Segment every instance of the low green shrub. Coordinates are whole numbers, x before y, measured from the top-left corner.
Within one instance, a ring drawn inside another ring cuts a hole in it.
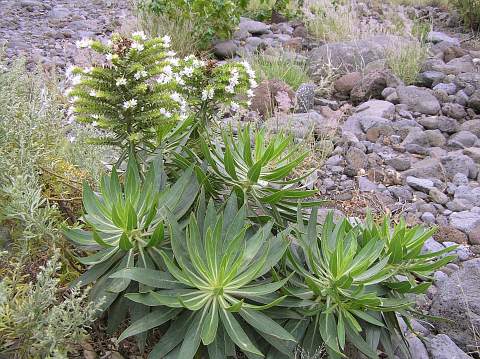
[[[418,83],[420,73],[423,65],[428,56],[428,45],[423,41],[413,39],[400,47],[387,49],[386,64],[392,71],[398,77],[407,85]]]
[[[114,330],[127,316],[131,323],[118,339],[135,336],[142,352],[148,339],[156,342],[148,358],[165,357],[191,359],[199,356],[213,358],[235,357],[239,351],[252,358],[288,358],[299,355],[319,357],[323,346],[331,358],[343,358],[347,342],[370,358],[392,354],[392,338],[401,337],[397,315],[408,321],[415,308],[406,294],[425,293],[431,283],[430,274],[453,259],[445,254],[453,248],[433,253],[421,253],[423,245],[434,231],[408,227],[402,222],[393,225],[387,218],[379,225],[368,217],[365,223],[352,223],[346,219],[334,223],[332,214],[319,224],[313,191],[308,191],[302,183],[306,176],[294,176],[307,154],[288,137],[281,134],[267,140],[264,131],[254,131],[250,126],[222,129],[218,114],[226,103],[232,114],[241,109],[238,104],[232,112],[232,101],[245,105],[255,83],[255,76],[247,63],[229,66],[199,63],[197,68],[185,73],[187,67],[181,66],[182,80],[197,76],[202,80],[189,82],[184,90],[185,105],[170,108],[177,124],[158,138],[151,135],[165,124],[162,117],[145,127],[141,107],[132,119],[139,123],[134,139],[121,128],[122,141],[117,144],[128,161],[125,173],[122,160],[101,182],[98,196],[88,186],[84,186],[85,228],[65,229],[66,237],[96,253],[79,259],[90,267],[79,280],[94,284],[93,294],[106,299],[110,329]],[[143,51],[155,58],[162,39],[144,40],[142,34],[134,34],[135,47],[127,37],[113,43],[116,48],[122,44],[125,57],[118,58],[122,73],[103,77],[102,86],[115,94],[119,74],[133,85],[122,90],[129,95],[159,78],[165,80],[164,64],[145,63],[147,56],[137,51]],[[148,106],[149,114],[160,110],[164,98],[171,97],[171,87],[157,87],[155,92],[135,92],[135,108],[140,104]],[[84,98],[74,102],[85,109],[82,120],[88,123],[98,119],[85,100],[90,77],[121,70],[110,68],[104,72],[92,69],[72,90]],[[122,101],[132,101],[132,97],[111,96],[113,106],[123,114]],[[112,114],[110,130],[114,133],[123,120]],[[139,145],[148,147],[150,153],[137,163]],[[110,46],[82,40],[86,44],[101,50]],[[151,75],[135,77],[143,71]],[[160,338],[152,333],[164,333]]]
[[[450,2],[457,10],[462,18],[465,26],[474,30],[480,30],[480,0],[454,0]]]

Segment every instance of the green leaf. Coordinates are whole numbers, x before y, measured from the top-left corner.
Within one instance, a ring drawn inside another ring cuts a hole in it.
[[[133,248],[133,245],[126,234],[127,233],[123,233],[120,238],[119,245],[120,249],[127,251]]]
[[[183,287],[182,283],[178,282],[170,273],[151,269],[141,268],[127,268],[119,271],[111,275],[110,278],[127,278],[148,286],[157,288],[168,289],[182,288]]]
[[[178,358],[187,359],[193,359],[198,349],[200,342],[203,325],[208,308],[208,306],[205,306],[202,311],[197,312],[187,331],[180,350]]]
[[[142,318],[138,320],[132,324],[122,333],[118,339],[119,342],[131,336],[148,331],[161,325],[176,317],[181,310],[174,308],[160,308],[156,309]]]
[[[218,308],[218,304],[217,299],[213,298],[209,307],[208,312],[205,318],[203,325],[201,337],[204,345],[208,345],[212,343],[216,338],[219,319]]]

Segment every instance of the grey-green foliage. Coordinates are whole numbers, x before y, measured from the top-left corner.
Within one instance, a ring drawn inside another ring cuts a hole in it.
[[[34,283],[22,284],[5,277],[0,284],[0,354],[13,355],[14,358],[35,358],[64,357],[72,350],[73,346],[85,339],[87,334],[86,330],[93,321],[99,309],[97,305],[87,301],[88,290],[80,290],[78,286],[71,289],[61,296],[58,295],[59,287],[59,279],[55,276],[60,267],[59,254],[57,250],[54,255],[40,271]]]

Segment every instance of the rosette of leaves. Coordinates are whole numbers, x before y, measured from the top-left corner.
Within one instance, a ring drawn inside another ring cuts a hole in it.
[[[347,341],[369,358],[378,358],[378,351],[382,351],[390,357],[394,358],[394,348],[391,337],[397,337],[402,344],[402,334],[396,315],[398,314],[408,321],[409,314],[413,309],[413,303],[403,295],[407,293],[425,293],[431,282],[418,282],[413,275],[407,280],[399,279],[399,273],[420,271],[424,275],[439,268],[453,258],[437,259],[444,253],[438,252],[426,257],[411,248],[421,244],[432,232],[415,229],[406,229],[403,225],[392,230],[389,221],[385,221],[382,227],[386,232],[372,230],[368,233],[362,225],[352,225],[346,218],[335,224],[331,212],[320,230],[317,225],[315,209],[311,215],[310,221],[306,227],[302,218],[298,219],[297,236],[299,246],[296,250],[292,248],[287,254],[289,266],[297,273],[289,282],[294,286],[288,289],[289,293],[300,298],[313,301],[317,303],[300,312],[310,320],[308,322],[292,321],[286,325],[296,328],[296,336],[303,348],[312,353],[324,343],[331,358],[346,357],[343,353]],[[375,225],[369,224],[370,228],[376,228]]]
[[[182,99],[179,95],[181,78],[178,74],[181,63],[168,51],[169,37],[147,39],[143,33],[138,33],[129,38],[113,35],[109,44],[87,39],[81,41],[80,47],[89,47],[105,59],[103,65],[83,69],[78,67],[71,70],[73,87],[68,91],[72,104],[72,111],[77,121],[92,124],[100,130],[102,136],[94,140],[99,143],[117,146],[127,155],[129,150],[139,148],[154,150],[158,145],[159,140],[185,115],[186,108]]]
[[[95,193],[88,184],[84,183],[83,196],[85,229],[77,228],[65,229],[64,234],[69,240],[80,248],[95,253],[77,259],[83,264],[89,267],[72,285],[79,283],[83,286],[95,283],[90,294],[93,301],[103,302],[102,309],[110,308],[113,314],[109,316],[109,327],[113,330],[124,318],[128,309],[133,317],[147,313],[149,307],[131,306],[122,297],[121,293],[131,290],[139,290],[137,284],[127,279],[114,279],[109,277],[114,273],[125,268],[133,268],[137,267],[151,269],[163,267],[160,251],[168,242],[164,235],[165,219],[167,214],[176,220],[180,220],[190,209],[197,196],[199,187],[192,170],[188,170],[172,185],[168,187],[160,158],[152,162],[143,181],[140,175],[137,163],[131,158],[122,184],[115,167],[109,176],[104,176],[101,180],[99,193]],[[141,291],[146,288],[140,286]]]
[[[210,358],[224,358],[235,356],[236,347],[251,358],[263,358],[262,349],[271,343],[287,355],[293,352],[295,345],[294,337],[262,311],[278,305],[286,298],[276,293],[289,279],[275,281],[268,274],[284,255],[289,242],[284,238],[287,233],[281,233],[277,236],[271,235],[272,223],[262,226],[252,226],[247,222],[245,206],[237,210],[237,199],[232,195],[223,212],[218,214],[211,201],[207,208],[200,206],[196,217],[192,214],[186,229],[182,230],[173,218],[169,222],[171,242],[174,258],[163,250],[162,256],[168,270],[164,272],[141,269],[126,269],[113,276],[118,279],[133,279],[141,283],[159,289],[144,293],[130,293],[125,296],[135,302],[154,307],[152,313],[134,323],[120,336],[120,340],[164,324],[170,319],[170,324],[148,358],[160,358],[167,357],[187,359],[195,357],[202,342]]]
[[[299,183],[310,173],[298,177],[293,172],[300,167],[309,152],[301,150],[300,144],[293,144],[293,137],[280,134],[266,138],[265,129],[253,131],[248,126],[239,130],[236,137],[231,129],[222,131],[222,141],[202,142],[202,151],[209,166],[208,170],[213,174],[228,188],[232,188],[240,199],[248,201],[249,207],[258,218],[272,216],[277,224],[285,225],[286,221],[295,221],[297,209],[299,202],[316,194],[317,190],[308,190]],[[301,206],[316,206],[319,202],[314,201],[304,201]]]

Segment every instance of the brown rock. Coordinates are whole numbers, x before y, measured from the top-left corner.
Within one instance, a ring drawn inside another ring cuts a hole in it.
[[[303,25],[296,26],[292,34],[293,37],[308,38],[308,32],[307,28]]]
[[[477,226],[473,228],[468,234],[469,243],[473,245],[480,245],[480,226]]]
[[[373,98],[380,99],[382,98],[382,91],[387,87],[394,87],[398,86],[402,84],[401,80],[400,80],[387,69],[381,70],[375,70],[365,74],[361,80],[356,82],[350,93],[351,98],[354,103],[359,103]]]
[[[351,72],[342,76],[334,82],[334,89],[338,92],[345,95],[349,95],[352,90],[357,83],[362,80],[362,76],[360,72]]]
[[[288,85],[283,82],[279,80],[266,80],[261,82],[258,87],[254,91],[254,97],[252,98],[252,102],[251,109],[258,112],[261,116],[267,117],[273,113],[275,108],[277,104],[275,97],[281,92],[285,92],[294,104],[295,93]]]
[[[462,57],[468,54],[466,50],[461,48],[457,46],[451,46],[444,50],[443,54],[444,56],[444,62],[447,63],[452,60],[456,58]]]
[[[467,242],[467,235],[461,231],[453,227],[447,226],[440,226],[437,231],[433,236],[434,239],[438,242],[454,242],[460,244],[466,244]]]

